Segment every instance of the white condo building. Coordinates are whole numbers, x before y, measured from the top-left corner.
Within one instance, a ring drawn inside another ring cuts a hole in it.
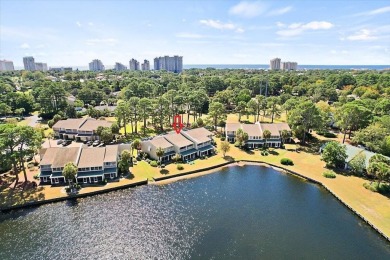
[[[0,71],[14,71],[14,66],[12,61],[4,60],[0,60]]]
[[[44,72],[48,70],[47,63],[43,63],[39,62],[37,63],[35,63],[35,70],[39,71],[43,71]]]
[[[181,56],[177,56],[177,55],[172,57],[168,56],[160,57],[156,57],[154,60],[154,70],[166,70],[171,72],[178,73],[182,72],[183,68],[183,57]]]
[[[282,69],[285,70],[289,70],[287,71],[293,70],[297,70],[297,66],[298,66],[297,62],[283,62],[282,65]]]
[[[150,70],[150,62],[148,60],[144,60],[144,61],[141,66],[143,71],[147,71]]]
[[[114,69],[117,71],[122,71],[127,70],[127,67],[120,63],[116,62],[115,65]]]
[[[270,69],[273,70],[280,70],[281,68],[281,59],[279,58],[273,58],[275,59],[271,59],[270,62]]]
[[[105,68],[101,60],[97,59],[93,60],[93,61],[89,63],[89,70],[92,71],[104,71]]]
[[[34,71],[36,70],[34,57],[30,56],[26,57],[23,57],[24,69],[30,71]]]
[[[138,61],[132,58],[129,62],[129,69],[133,71],[136,70],[140,70],[140,65]]]

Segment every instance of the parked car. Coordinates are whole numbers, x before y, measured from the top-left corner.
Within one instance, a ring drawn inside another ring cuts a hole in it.
[[[65,141],[63,139],[59,139],[58,141],[57,139],[57,145],[59,145],[63,143]]]
[[[88,141],[85,143],[89,146],[90,146],[94,143],[92,141]]]
[[[64,147],[69,145],[73,142],[70,140],[66,140],[62,143],[62,147],[63,145]]]
[[[104,143],[100,143],[97,147],[104,147],[106,145]]]
[[[93,146],[95,147],[99,145],[101,143],[99,142],[101,141],[97,140],[93,142]]]

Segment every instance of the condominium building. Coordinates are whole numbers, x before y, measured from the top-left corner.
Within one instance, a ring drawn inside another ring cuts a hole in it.
[[[282,62],[282,70],[289,70],[287,71],[293,70],[297,70],[297,66],[298,66],[297,62]]]
[[[273,58],[275,59],[271,59],[270,62],[270,69],[273,70],[280,70],[281,68],[281,59],[279,58]]]
[[[150,62],[148,60],[144,60],[144,61],[141,66],[143,71],[147,71],[150,70]]]
[[[40,171],[39,176],[40,184],[64,185],[68,182],[63,175],[63,170],[66,164],[70,162],[77,166],[76,182],[85,184],[102,182],[106,180],[111,180],[118,177],[118,172],[117,165],[119,157],[120,145],[109,145],[105,147],[54,147],[48,148],[43,152],[42,159],[40,163]]]
[[[105,68],[101,60],[97,59],[93,60],[93,61],[89,63],[89,70],[92,71],[104,71],[105,69]]]
[[[136,70],[140,70],[140,65],[138,61],[132,58],[129,62],[129,69],[133,71]]]
[[[282,131],[286,130],[291,136],[291,129],[287,123],[280,123],[268,124],[256,122],[255,124],[228,123],[227,123],[225,128],[226,140],[233,143],[236,141],[236,137],[238,129],[242,129],[246,133],[248,134],[248,139],[245,143],[246,147],[250,149],[258,148],[267,145],[267,147],[280,147],[284,141],[282,138]],[[268,139],[264,139],[263,133],[267,130],[271,133],[271,137]]]
[[[44,63],[39,62],[35,63],[35,70],[39,71],[43,71],[44,72],[48,70],[47,67],[47,63]]]
[[[4,60],[0,60],[0,71],[12,71],[14,70],[14,66],[12,61]]]
[[[212,144],[212,133],[203,127],[190,130],[184,130],[179,133],[173,132],[163,135],[159,136],[141,143],[141,150],[149,155],[153,159],[157,160],[161,159],[161,162],[166,162],[170,161],[175,154],[179,154],[183,161],[192,160],[197,157],[208,156],[214,154],[215,148]],[[164,151],[164,155],[159,158],[156,153],[158,148],[162,148]]]
[[[122,71],[127,70],[127,67],[126,66],[122,64],[117,62],[116,64],[115,62],[115,67],[113,68],[117,71]]]
[[[172,57],[168,56],[160,57],[156,57],[154,60],[154,70],[166,70],[171,72],[178,73],[182,72],[183,68],[183,57],[181,56],[177,56],[177,55]]]
[[[34,71],[36,70],[34,57],[30,56],[26,56],[28,57],[23,57],[24,69],[30,71]]]

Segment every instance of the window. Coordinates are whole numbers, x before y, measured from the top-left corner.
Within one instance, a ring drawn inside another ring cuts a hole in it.
[[[42,177],[42,181],[45,182],[47,182],[47,177]]]
[[[57,184],[59,183],[59,179],[58,178],[54,178],[54,183]]]
[[[110,176],[111,179],[115,178],[114,177],[114,173],[111,173]]]
[[[98,181],[98,177],[93,177],[94,182],[97,183]]]
[[[88,178],[83,178],[83,183],[88,183]]]

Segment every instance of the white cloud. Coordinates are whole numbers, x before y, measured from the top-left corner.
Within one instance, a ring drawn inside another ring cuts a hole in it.
[[[387,6],[380,8],[365,12],[356,14],[356,16],[370,16],[375,15],[382,14],[390,12],[390,6]]]
[[[259,1],[255,2],[253,2],[241,1],[241,2],[234,6],[230,8],[229,13],[235,15],[244,17],[249,18],[255,17],[263,13],[264,13],[267,8],[265,4]]]
[[[334,25],[332,23],[324,21],[314,21],[303,25],[302,28],[306,29],[317,30],[324,29],[326,30],[332,28]]]
[[[282,28],[286,26],[285,24],[281,22],[277,22],[276,25],[277,27]]]
[[[324,21],[313,21],[305,24],[303,23],[293,23],[288,26],[288,29],[282,30],[277,31],[276,33],[281,36],[285,37],[289,37],[296,36],[301,34],[305,31],[312,30],[326,30],[330,29],[335,26],[332,23]]]
[[[180,33],[176,34],[176,37],[181,38],[183,38],[198,39],[206,37],[203,35],[191,33],[187,33],[183,32],[184,33]]]
[[[363,29],[353,35],[351,35],[345,38],[351,41],[370,41],[375,40],[379,37],[373,35],[372,31],[371,31],[367,29]]]
[[[80,27],[82,26],[80,22],[78,21],[77,20],[76,24],[79,28]]]
[[[268,14],[268,16],[275,16],[282,15],[291,11],[292,9],[291,5],[286,7],[274,10],[271,10]]]
[[[19,47],[22,49],[30,49],[30,45],[26,43],[24,43]]]
[[[93,26],[94,25],[93,22],[89,22],[88,24],[89,26]]]
[[[221,21],[217,20],[207,19],[209,20],[200,20],[200,23],[206,26],[217,29],[222,30],[233,30],[239,33],[245,32],[244,31],[244,29],[232,23],[222,23]]]
[[[114,45],[118,42],[118,40],[113,38],[103,38],[101,39],[89,39],[85,41],[86,45],[91,45],[89,46],[100,44]]]

